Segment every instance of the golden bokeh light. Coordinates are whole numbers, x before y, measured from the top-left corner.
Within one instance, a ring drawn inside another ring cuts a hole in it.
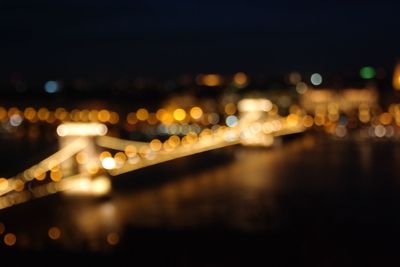
[[[178,121],[183,121],[186,117],[186,111],[184,110],[185,109],[179,108],[175,110],[174,109],[173,115],[174,119]]]
[[[137,119],[141,121],[145,121],[147,120],[149,116],[149,112],[145,108],[142,108],[138,109],[136,113]]]
[[[7,233],[4,237],[4,242],[7,246],[11,246],[15,245],[15,244],[17,240],[16,235],[12,233]]]
[[[106,238],[108,243],[111,245],[113,245],[113,246],[118,244],[120,239],[119,235],[117,234],[119,233],[110,233],[106,236],[108,237]]]
[[[61,230],[57,227],[53,226],[55,227],[51,227],[48,231],[48,235],[50,239],[55,240],[59,239],[61,236]]]
[[[0,178],[0,191],[7,190],[7,189],[9,185],[9,183],[7,179],[5,178]]]
[[[190,109],[190,115],[193,119],[197,120],[201,118],[203,114],[203,110],[200,107],[196,106]]]

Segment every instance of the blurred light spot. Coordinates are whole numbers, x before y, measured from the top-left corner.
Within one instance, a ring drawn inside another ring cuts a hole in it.
[[[304,94],[307,90],[308,88],[306,83],[300,82],[298,83],[297,83],[296,87],[296,91],[300,94]]]
[[[11,114],[10,120],[10,124],[15,127],[20,126],[23,120],[23,118],[18,114],[13,114],[12,116]]]
[[[232,115],[231,115],[227,117],[226,120],[226,125],[230,127],[233,127],[237,125],[238,124],[238,120],[236,116]]]
[[[300,83],[301,81],[301,77],[300,73],[296,72],[291,72],[289,75],[289,82],[294,85]]]
[[[212,114],[208,114],[208,121],[209,123],[214,125],[218,123],[219,121],[219,115],[216,113],[210,113]]]
[[[386,130],[384,126],[380,125],[378,125],[377,127],[376,125],[374,132],[377,137],[381,137],[385,136],[386,132]]]
[[[203,114],[203,112],[201,108],[196,106],[190,109],[190,115],[193,119],[197,120],[201,118]]]
[[[114,157],[117,167],[120,167],[126,162],[127,158],[126,154],[122,152],[117,152],[114,156]]]
[[[59,91],[60,89],[60,87],[59,82],[55,81],[47,81],[44,86],[45,91],[48,93],[55,93]]]
[[[103,195],[109,192],[111,188],[111,182],[109,178],[105,176],[101,176],[92,180],[91,187],[91,193],[97,195]],[[115,162],[114,163],[115,165]]]
[[[8,180],[5,178],[0,178],[0,191],[6,190],[8,188],[9,184]]]
[[[157,151],[161,150],[162,146],[162,142],[161,141],[157,139],[153,139],[150,143],[149,145],[150,147],[153,151]]]
[[[247,99],[242,99],[238,104],[238,108],[240,112],[244,112],[263,111],[267,112],[270,111],[272,108],[272,104],[270,100],[266,99],[257,99],[245,98]]]
[[[136,156],[137,152],[137,151],[136,147],[132,145],[129,145],[125,147],[125,153],[128,157],[132,157]]]
[[[369,66],[365,66],[360,69],[360,76],[364,79],[371,79],[375,77],[376,73],[375,69]]]
[[[0,223],[0,235],[4,233],[5,229],[5,225],[2,223]]]
[[[173,116],[175,120],[179,121],[183,121],[186,117],[186,113],[185,110],[184,110],[180,108],[176,109],[173,113]]]
[[[396,90],[400,90],[400,61],[396,66],[394,70],[392,84],[394,89]]]
[[[314,73],[313,75],[312,73],[310,80],[313,85],[317,86],[321,84],[323,80],[321,75],[318,73]]]
[[[117,233],[109,233],[107,236],[107,241],[110,245],[114,245],[113,246],[118,244],[119,242],[120,237],[119,236]]]
[[[147,110],[143,108],[141,108],[137,110],[136,115],[138,120],[142,121],[146,121],[148,118],[149,114]]]
[[[50,173],[50,177],[52,181],[57,182],[61,180],[62,179],[62,175],[61,171],[51,171]]]
[[[388,125],[391,124],[392,120],[393,119],[391,114],[387,112],[383,112],[385,113],[382,113],[379,117],[380,122],[384,125]]]
[[[108,151],[104,151],[100,153],[99,158],[100,160],[104,160],[103,159],[108,157],[112,157],[111,153]]]
[[[227,115],[231,115],[235,114],[236,110],[236,105],[233,103],[229,103],[225,105],[224,110]]]
[[[77,152],[76,159],[77,163],[80,164],[86,164],[88,161],[88,156],[86,152],[82,151],[78,153]]]
[[[7,246],[11,246],[15,245],[16,241],[16,236],[12,233],[7,233],[4,237],[4,242]]]
[[[291,114],[287,116],[286,121],[288,125],[288,126],[292,126],[292,127],[297,125],[299,121],[298,115],[294,114]]]
[[[128,124],[132,125],[136,124],[138,120],[136,116],[136,113],[132,112],[130,112],[129,114],[128,112],[127,118],[127,120],[126,118]]]
[[[72,122],[74,123],[66,123],[62,124],[57,127],[57,134],[62,137],[65,136],[94,136],[98,135],[102,136],[106,134],[108,130],[106,125],[99,123],[78,123]]]
[[[345,126],[341,125],[340,125],[338,126],[337,126],[335,130],[335,134],[339,137],[343,137],[346,136],[347,132],[347,130]]]
[[[233,80],[234,82],[237,86],[242,87],[246,86],[248,82],[248,78],[246,74],[242,72],[239,72],[234,75]]]
[[[207,74],[203,75],[198,75],[196,78],[197,83],[201,85],[210,86],[210,87],[217,86],[222,84],[222,78],[220,75],[214,74]]]
[[[60,238],[61,236],[61,230],[57,227],[51,227],[48,231],[48,235],[52,240],[56,240]]]
[[[104,169],[110,170],[115,168],[116,167],[116,163],[114,159],[115,158],[109,157],[105,157],[101,162]]]
[[[105,109],[103,109],[99,111],[98,114],[98,120],[101,122],[105,122],[109,121],[110,117],[111,116],[109,111]]]

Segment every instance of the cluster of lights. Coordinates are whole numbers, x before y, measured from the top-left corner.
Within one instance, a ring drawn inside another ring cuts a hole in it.
[[[0,178],[0,208],[8,207],[28,200],[33,197],[39,197],[65,190],[72,193],[99,195],[106,193],[111,189],[110,180],[103,173],[114,175],[166,161],[237,143],[271,145],[275,136],[300,131],[305,127],[311,127],[314,121],[298,107],[292,107],[290,115],[286,117],[280,117],[277,113],[277,106],[266,99],[244,99],[237,104],[230,102],[222,106],[225,114],[225,125],[218,125],[220,116],[216,113],[206,113],[198,106],[187,109],[180,108],[170,109],[160,109],[153,113],[144,108],[139,109],[134,113],[129,113],[126,121],[130,124],[140,121],[149,123],[150,118],[169,127],[178,127],[187,129],[171,135],[164,142],[156,138],[147,143],[127,140],[105,136],[107,129],[105,125],[97,122],[83,123],[73,122],[64,123],[58,126],[57,133],[65,141],[70,140],[67,145],[51,156],[14,177],[8,179]],[[110,119],[112,112],[102,110],[97,112],[88,111],[83,113],[96,114],[96,119],[105,122]],[[103,151],[97,157],[92,148],[95,141],[100,147],[111,149],[118,152]],[[70,162],[72,158],[79,172],[76,176],[71,174],[71,167],[66,168],[64,162]],[[195,122],[199,122],[205,118],[213,127],[201,129]],[[25,184],[34,180],[40,185],[25,191]],[[32,119],[30,112],[39,112],[28,108],[22,113]],[[267,115],[268,119],[259,116],[260,112]],[[81,117],[81,111],[75,111],[76,116]],[[59,114],[65,111],[56,110],[54,114]],[[19,194],[6,194],[10,192],[19,192]],[[43,183],[47,177],[49,182]],[[19,110],[14,110],[17,115]],[[235,115],[239,110],[239,116]]]
[[[36,109],[32,107],[28,107],[24,109],[20,109],[16,107],[5,108],[0,106],[0,122],[4,122],[8,121],[11,125],[16,127],[20,125],[24,121],[31,123],[35,123],[40,122],[54,124],[52,123],[67,122],[97,122],[113,124],[118,124],[120,117],[117,112],[105,109],[100,110],[92,109],[93,110],[83,109],[84,110],[74,109],[69,111],[64,108],[60,107],[54,110],[50,110],[45,107],[43,107]]]

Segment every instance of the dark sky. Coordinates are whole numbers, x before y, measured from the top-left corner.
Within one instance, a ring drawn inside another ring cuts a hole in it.
[[[197,72],[219,72],[232,73],[240,70],[252,73],[278,73],[291,70],[340,72],[356,69],[365,64],[391,68],[400,54],[400,3],[388,0],[370,1],[357,0],[297,1],[286,0],[255,2],[248,1],[176,0],[127,1],[109,0],[1,0],[0,5],[0,56],[1,77],[6,77],[15,71],[30,79],[58,79],[102,77],[118,78],[139,75],[165,76]]]

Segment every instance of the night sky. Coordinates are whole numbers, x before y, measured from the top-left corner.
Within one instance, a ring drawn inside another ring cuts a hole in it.
[[[164,77],[187,73],[206,72],[232,73],[238,71],[253,73],[281,73],[293,70],[331,72],[340,73],[357,69],[363,65],[391,68],[400,55],[400,3],[388,0],[370,1],[357,0],[323,1],[292,1],[286,0],[257,2],[245,1],[219,1],[205,0],[171,1],[61,0],[36,1],[28,0],[1,0],[0,5],[0,47],[1,51],[0,78],[6,78],[16,71],[28,79],[58,79],[106,77],[117,78],[141,75]]]

